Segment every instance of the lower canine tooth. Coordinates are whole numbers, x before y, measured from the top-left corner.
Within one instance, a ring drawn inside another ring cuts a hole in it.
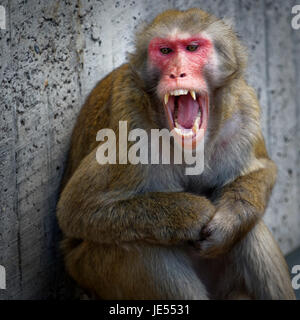
[[[200,117],[197,117],[194,123],[193,128],[192,127],[193,132],[195,132],[199,129],[200,123]]]

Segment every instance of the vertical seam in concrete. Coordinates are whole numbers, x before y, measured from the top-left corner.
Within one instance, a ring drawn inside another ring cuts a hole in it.
[[[84,59],[82,59],[83,54],[84,56],[83,48],[80,48],[81,52],[78,52],[78,50],[77,46],[75,46],[76,50],[75,49],[75,53],[77,57],[77,62],[78,64],[76,68],[77,74],[77,80],[79,91],[79,100],[80,106],[81,106],[83,102],[82,99],[82,90],[81,75],[81,71],[83,71],[84,65]],[[76,37],[80,36],[81,37],[82,37],[82,33],[80,15],[80,8],[82,7],[81,0],[77,0],[77,6],[78,4],[76,19],[75,18],[76,28]]]
[[[52,159],[53,161],[52,152],[52,147],[54,140],[53,133],[51,129],[51,114],[53,114],[53,112],[51,108],[50,107],[50,103],[48,91],[46,91],[46,95],[47,103],[46,105],[48,118],[47,129],[47,135],[48,133],[47,142],[47,161],[48,179],[48,184],[50,185],[51,191],[52,189]],[[52,197],[48,197],[48,201]]]
[[[22,284],[23,277],[22,274],[22,261],[21,230],[21,226],[19,208],[18,194],[17,175],[17,165],[16,146],[18,138],[17,120],[16,111],[16,105],[14,105],[13,108],[13,118],[15,135],[14,144],[13,155],[14,153],[14,164],[15,182],[15,204],[16,216],[18,224],[17,238],[18,260],[19,281],[21,292],[21,296],[22,294],[23,287]],[[8,1],[9,28],[10,46],[9,51],[10,49],[10,55],[9,68],[11,68],[12,64],[12,40],[13,42],[12,35],[12,30],[11,7],[11,1]]]
[[[298,60],[297,59],[298,55],[297,55],[299,50],[300,53],[299,37],[300,38],[296,32],[300,33],[300,30],[294,30],[291,27],[292,38],[293,48],[292,52],[293,54],[293,63],[295,67],[295,79],[296,85],[294,98],[295,102],[296,110],[295,109],[296,123],[296,128],[297,142],[296,146],[297,150],[296,159],[296,165],[300,163],[300,127],[299,123],[300,119],[300,91],[299,93],[300,87],[300,75],[299,77],[300,69],[300,61]],[[299,194],[300,190],[300,173],[296,172],[297,193]],[[300,209],[300,201],[298,198],[298,205]],[[300,224],[300,216],[298,216],[299,222],[299,226]],[[298,241],[300,240],[300,236],[299,234],[299,239],[296,240]],[[294,0],[293,5],[295,5],[296,4]]]
[[[46,98],[47,104],[46,102],[47,114],[47,135],[48,133],[47,140],[47,167],[48,173],[47,175],[48,179],[48,183],[50,187],[52,191],[52,182],[53,184],[52,177],[52,162],[53,164],[52,148],[54,141],[53,131],[51,129],[51,115],[53,115],[53,110],[50,105],[49,92],[45,86],[44,84],[44,93],[46,94]],[[56,3],[54,3],[54,5],[56,12],[59,10],[60,1],[56,1]],[[47,202],[49,202],[50,197],[47,197]],[[44,228],[45,230],[45,225]]]
[[[268,118],[267,125],[267,138],[266,136],[267,144],[267,149],[271,157],[272,157],[271,136],[271,125],[270,127],[271,119],[271,111],[270,102],[269,87],[270,83],[269,66],[268,62],[269,58],[269,53],[268,42],[269,44],[268,37],[269,27],[268,18],[266,12],[266,0],[264,0],[264,6],[263,4],[264,14],[264,28],[265,40],[264,38],[265,46],[265,64],[266,84],[266,89],[265,87],[266,93],[267,114],[267,120]]]

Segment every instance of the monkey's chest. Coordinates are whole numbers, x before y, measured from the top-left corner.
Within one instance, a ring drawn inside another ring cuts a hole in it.
[[[153,165],[149,166],[149,172],[147,181],[144,188],[143,192],[184,192],[188,191],[199,194],[208,194],[213,187],[206,183],[205,175],[186,175],[184,166],[168,165],[159,165]]]

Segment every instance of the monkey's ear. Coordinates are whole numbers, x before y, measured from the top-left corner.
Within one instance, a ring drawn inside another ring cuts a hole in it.
[[[236,30],[236,22],[234,17],[224,17],[223,20],[224,24],[232,30],[235,34],[240,41],[242,38],[238,30]]]
[[[224,17],[223,20],[224,24],[233,30],[235,30],[235,21],[233,17]]]

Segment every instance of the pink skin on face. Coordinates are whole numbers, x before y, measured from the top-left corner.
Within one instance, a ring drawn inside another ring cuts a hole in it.
[[[174,38],[161,39],[163,38],[154,38],[150,43],[148,49],[148,64],[156,69],[160,70],[160,78],[157,90],[158,95],[164,102],[164,96],[172,91],[180,89],[193,90],[197,93],[196,102],[190,94],[184,96],[176,97],[170,96],[167,106],[164,104],[169,125],[171,130],[176,127],[177,140],[185,141],[184,147],[188,145],[195,148],[197,142],[203,138],[207,126],[208,114],[208,98],[206,82],[204,78],[203,71],[204,66],[210,61],[213,49],[212,43],[209,39],[199,36],[195,36],[184,39]],[[192,125],[196,119],[197,109],[201,110],[201,116],[199,129],[204,129],[198,131],[191,136]],[[175,99],[178,107],[177,114],[177,125],[175,125],[175,117],[174,113],[175,103]],[[192,45],[198,47],[193,51],[189,51],[187,47]],[[167,53],[160,52],[164,48],[168,48]]]
[[[159,96],[163,96],[166,93],[179,88],[193,89],[197,91],[201,90],[206,91],[206,84],[203,75],[203,68],[210,58],[212,50],[212,44],[210,40],[199,36],[200,37],[192,37],[185,39],[171,39],[154,38],[150,43],[148,49],[149,62],[151,66],[153,66],[161,71],[161,76],[158,88],[158,92]],[[198,48],[194,51],[187,51],[187,45],[198,45]],[[173,51],[165,55],[159,50],[163,48],[169,48]]]

